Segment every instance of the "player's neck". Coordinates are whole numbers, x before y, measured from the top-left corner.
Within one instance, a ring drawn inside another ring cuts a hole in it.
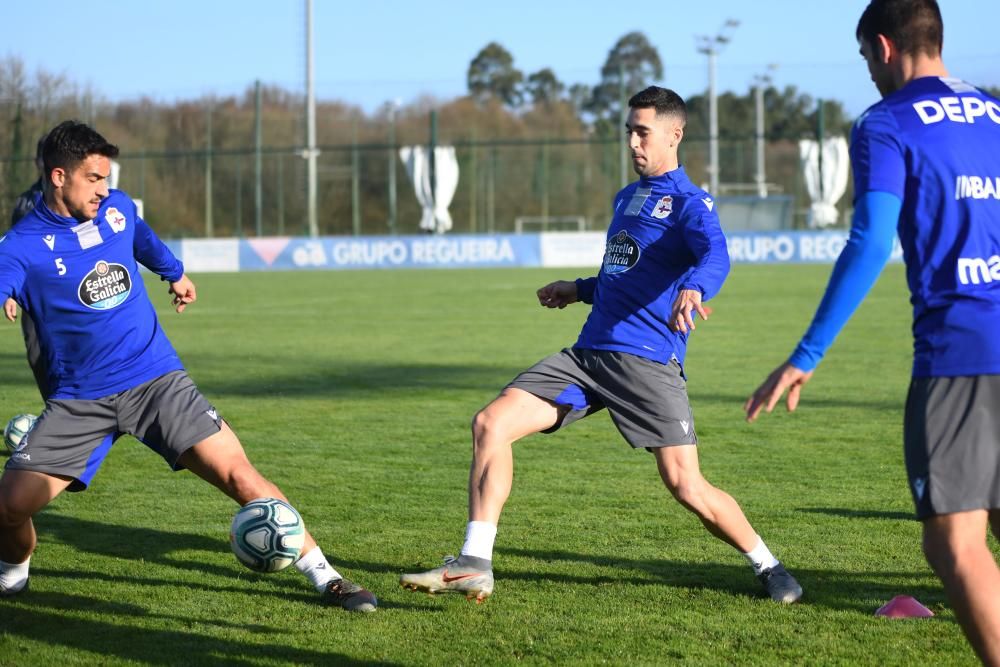
[[[69,210],[61,198],[57,197],[55,192],[47,188],[43,198],[46,205],[51,211],[57,215],[64,217],[74,217]]]
[[[647,178],[657,178],[676,170],[680,167],[679,162],[676,157],[675,157],[664,162],[656,172],[657,173],[647,176]]]
[[[922,53],[915,56],[908,56],[901,59],[896,76],[899,89],[917,78],[932,77],[948,77],[949,74],[940,56],[930,56]]]

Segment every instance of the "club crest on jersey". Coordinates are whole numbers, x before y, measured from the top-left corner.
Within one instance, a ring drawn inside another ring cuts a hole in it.
[[[106,210],[105,219],[113,231],[116,233],[122,232],[126,226],[126,216],[115,207],[110,207]]]
[[[667,195],[664,196],[657,202],[652,211],[652,218],[663,219],[669,216],[672,211],[672,196]]]
[[[608,240],[603,265],[603,272],[610,274],[623,273],[633,267],[638,262],[641,252],[637,243],[630,236],[627,231],[622,230]]]
[[[96,310],[108,310],[117,306],[126,300],[130,292],[132,285],[131,277],[125,266],[115,263],[110,263],[103,260],[97,262],[94,269],[85,276],[81,282],[78,291],[78,295],[81,303],[89,308]]]

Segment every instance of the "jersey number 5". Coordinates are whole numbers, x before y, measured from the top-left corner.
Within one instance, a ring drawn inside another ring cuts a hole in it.
[[[63,276],[67,271],[67,269],[63,262],[62,258],[55,258],[55,264],[58,271],[58,275]]]

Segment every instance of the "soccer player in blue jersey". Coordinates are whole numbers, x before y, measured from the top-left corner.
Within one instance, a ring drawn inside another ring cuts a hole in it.
[[[851,149],[855,186],[855,211],[849,241],[838,259],[825,294],[811,325],[787,362],[775,369],[743,406],[751,422],[764,410],[770,412],[788,390],[787,409],[795,410],[803,388],[829,346],[876,279],[889,256],[895,233],[901,241],[913,308],[914,360],[904,419],[904,452],[911,493],[923,528],[923,547],[927,560],[941,580],[970,643],[984,663],[1000,664],[1000,572],[985,541],[987,525],[1000,537],[1000,274],[1000,102],[948,73],[942,60],[943,22],[935,0],[874,0],[862,14],[855,33],[873,81],[884,98],[861,115],[852,131]]]
[[[88,487],[115,440],[122,434],[131,434],[164,458],[173,469],[188,468],[241,505],[260,497],[285,498],[279,489],[253,468],[234,432],[196,388],[158,322],[138,269],[138,262],[167,281],[178,314],[196,300],[196,289],[179,262],[136,212],[136,205],[123,192],[107,189],[110,161],[119,150],[85,124],[67,120],[49,132],[44,145],[44,198],[0,240],[0,298],[13,297],[35,323],[47,373],[48,395],[43,413],[7,463],[0,481],[0,596],[16,595],[27,588],[30,557],[37,543],[32,517],[64,490],[81,491]],[[355,611],[374,611],[376,597],[333,569],[309,533],[297,566],[321,594],[321,601]]]
[[[492,554],[499,518],[512,486],[512,442],[533,433],[550,433],[605,407],[629,445],[652,452],[661,477],[671,494],[702,521],[707,530],[745,555],[770,597],[785,604],[799,600],[803,590],[760,539],[733,498],[707,482],[699,471],[694,418],[688,400],[683,366],[688,338],[695,327],[694,317],[708,318],[709,310],[703,303],[719,292],[730,266],[726,243],[711,196],[690,182],[677,158],[686,119],[686,105],[675,92],[652,86],[629,99],[630,112],[626,127],[634,168],[640,179],[616,194],[603,265],[597,277],[550,283],[536,292],[541,306],[558,309],[579,301],[593,306],[575,346],[544,359],[518,376],[472,420],[473,452],[469,484],[469,520],[461,556],[429,571],[401,576],[403,587],[431,592],[456,591],[481,601],[493,592]]]
[[[22,313],[21,320],[21,326],[26,348],[27,360],[35,378],[36,384],[43,399],[47,396],[48,392],[46,380],[47,374],[46,370],[41,363],[41,353],[34,325],[30,317]],[[44,168],[42,158],[45,134],[37,142],[35,164],[39,176],[35,183],[18,197],[13,210],[11,224],[15,224],[37,205],[43,194],[42,189]],[[18,309],[16,301],[12,298],[8,298],[4,303],[3,307],[5,317],[12,322],[17,321]]]

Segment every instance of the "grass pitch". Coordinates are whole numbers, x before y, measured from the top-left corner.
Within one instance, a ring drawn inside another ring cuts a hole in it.
[[[771,369],[786,357],[811,316],[830,270],[828,266],[738,266],[691,341],[687,366],[705,476],[740,501],[753,525],[806,589],[803,603],[783,608],[763,598],[744,558],[710,536],[664,490],[649,454],[628,449],[604,413],[554,435],[531,437],[515,445],[515,485],[500,526],[495,557],[496,594],[481,606],[457,596],[428,597],[398,588],[399,572],[434,566],[461,547],[465,522],[470,417],[522,368],[574,341],[588,307],[547,312],[537,305],[532,292],[546,281],[578,275],[564,270],[333,272],[195,276],[200,300],[181,316],[168,311],[164,284],[147,280],[164,326],[194,379],[234,427],[259,470],[283,487],[336,567],[378,594],[382,605],[375,615],[354,615],[316,605],[316,593],[294,569],[264,576],[243,569],[229,551],[226,534],[236,506],[189,473],[170,473],[159,458],[131,438],[120,439],[88,492],[62,495],[36,519],[39,535],[29,593],[0,603],[0,665],[17,665],[550,664],[975,664],[941,589],[922,558],[902,463],[901,422],[910,364],[909,308],[901,266],[890,266],[809,384],[797,414],[775,413],[750,426],[742,422],[741,403]],[[0,326],[0,414],[7,416],[42,408],[25,363],[18,326]],[[913,595],[937,614],[934,619],[894,621],[872,617],[876,608],[897,594]]]

